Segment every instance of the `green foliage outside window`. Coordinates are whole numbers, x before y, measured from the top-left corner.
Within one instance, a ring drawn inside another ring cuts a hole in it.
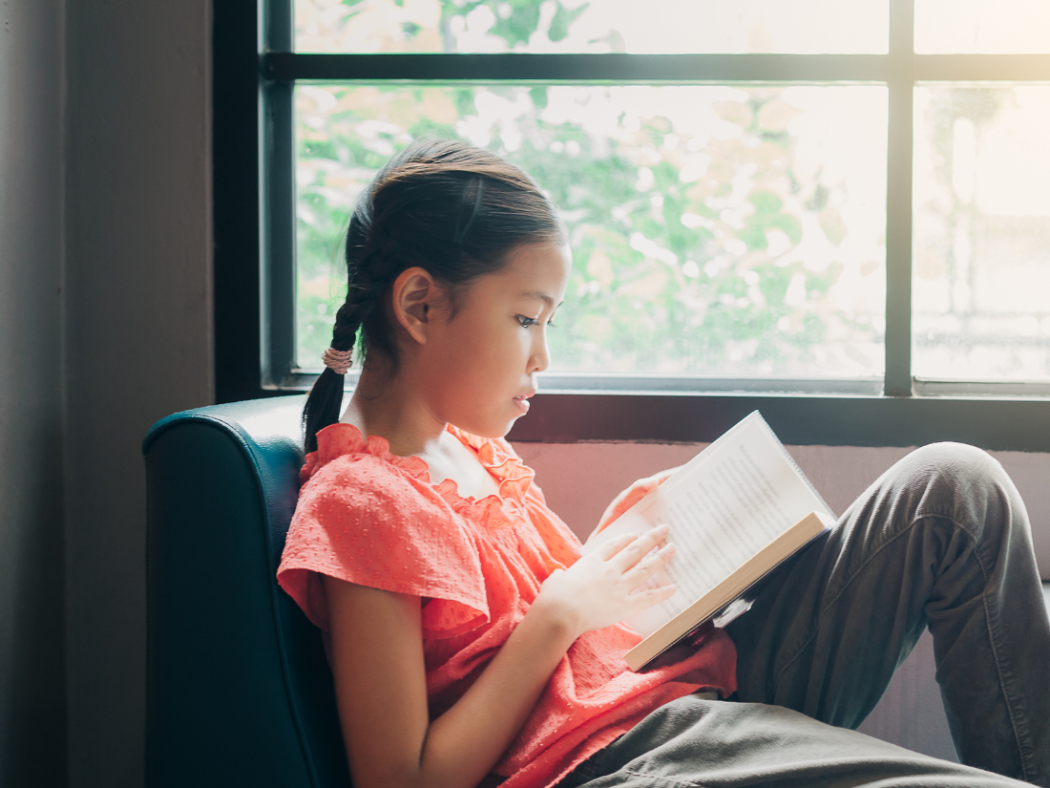
[[[838,87],[360,86],[297,87],[298,281],[298,357],[301,368],[316,368],[346,289],[339,244],[358,192],[393,153],[419,137],[459,137],[487,147],[521,166],[548,192],[569,226],[574,265],[566,302],[549,334],[555,369],[748,377],[876,377],[882,373],[885,278],[885,92],[880,87]],[[505,38],[509,47],[530,36],[538,19],[535,2],[512,2],[489,32]],[[560,4],[546,34],[552,39],[577,10]],[[482,4],[442,2],[443,23]],[[846,116],[854,125],[834,126]]]

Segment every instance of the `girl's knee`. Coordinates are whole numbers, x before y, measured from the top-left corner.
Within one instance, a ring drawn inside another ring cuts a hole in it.
[[[985,451],[970,445],[952,442],[942,442],[920,447],[901,461],[906,466],[907,488],[922,495],[919,513],[945,516],[979,522],[987,527],[1006,526],[1016,523],[1024,526],[1027,520],[1016,489],[1000,463]]]
[[[999,462],[985,451],[972,445],[954,442],[939,442],[924,446],[914,451],[904,459],[911,462],[919,473],[928,475],[933,474],[949,482],[965,488],[990,482],[999,483],[1006,475]]]

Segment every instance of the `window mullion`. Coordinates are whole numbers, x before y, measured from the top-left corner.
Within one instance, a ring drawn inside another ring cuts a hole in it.
[[[264,81],[259,86],[260,225],[261,275],[260,289],[261,339],[260,356],[262,385],[265,389],[284,386],[295,363],[296,326],[295,253],[294,113],[293,109],[294,81]],[[290,51],[294,45],[294,15],[293,0],[268,0],[260,4],[262,16],[259,27],[259,45],[263,59],[271,51]]]
[[[262,37],[261,48],[263,52],[294,51],[295,30],[293,0],[266,0],[261,3],[262,17],[260,28],[260,33]]]
[[[262,377],[264,386],[282,386],[295,364],[296,331],[295,242],[295,216],[293,82],[278,82],[264,85],[261,98],[260,115],[260,151],[267,163],[262,169],[261,208],[262,285],[260,294],[262,319]]]
[[[761,82],[823,83],[828,82],[881,82],[887,79],[887,58],[881,55],[713,54],[667,55],[600,54],[361,54],[301,54],[274,49],[263,56],[262,69],[265,78],[275,80],[344,81],[469,82],[477,84],[505,81],[513,82],[615,84],[667,84]]]
[[[890,0],[890,76],[888,80],[888,100],[886,250],[887,271],[884,393],[889,396],[912,396],[911,350],[912,204],[913,111],[914,0]]]

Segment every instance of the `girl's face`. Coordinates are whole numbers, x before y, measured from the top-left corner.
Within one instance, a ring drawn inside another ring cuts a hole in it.
[[[546,336],[553,314],[563,301],[572,262],[568,247],[548,242],[518,246],[500,271],[476,279],[457,299],[458,312],[449,320],[450,307],[432,326],[419,359],[428,407],[435,418],[482,437],[500,437],[508,433],[516,419],[528,412],[528,398],[537,391],[536,373],[546,368],[550,362]]]

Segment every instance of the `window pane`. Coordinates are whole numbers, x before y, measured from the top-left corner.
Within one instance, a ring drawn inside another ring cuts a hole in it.
[[[1045,0],[915,0],[915,52],[920,53],[955,53],[1018,54],[1050,53],[1050,4]]]
[[[888,40],[888,0],[656,0],[388,0],[296,0],[296,49],[301,52],[375,53],[380,52],[687,53],[885,53]]]
[[[301,85],[297,88],[299,357],[301,367],[313,369],[330,336],[332,317],[346,290],[337,247],[356,195],[378,167],[415,136],[456,136],[501,153],[524,168],[549,192],[570,228],[575,263],[567,299],[550,334],[555,369],[730,376],[842,378],[877,377],[883,373],[886,92],[881,86],[712,87],[347,87]]]
[[[916,376],[929,379],[1028,381],[1050,379],[1050,180],[1050,87],[1043,85],[977,85],[921,86],[915,92],[915,115],[914,336],[913,368]]]

